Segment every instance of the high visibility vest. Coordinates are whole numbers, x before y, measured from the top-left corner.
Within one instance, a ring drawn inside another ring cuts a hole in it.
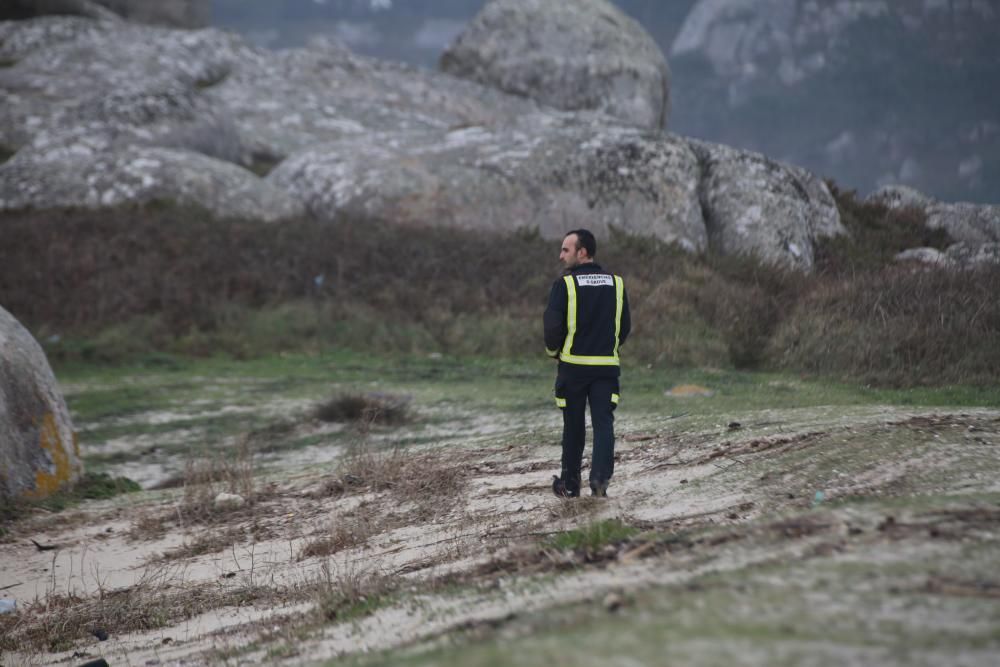
[[[564,276],[567,293],[567,333],[561,350],[546,350],[552,356],[559,356],[560,361],[571,364],[587,366],[620,366],[619,353],[621,323],[624,299],[624,289],[622,277],[616,275],[610,276],[606,274],[581,274]],[[607,341],[607,350],[611,354],[601,355],[587,355],[574,353],[574,347],[578,321],[578,300],[577,280],[587,281],[604,279],[612,277],[615,293],[614,338]]]

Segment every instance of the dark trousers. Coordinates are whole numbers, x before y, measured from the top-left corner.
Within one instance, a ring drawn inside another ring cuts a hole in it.
[[[566,399],[563,410],[562,477],[568,490],[579,492],[581,479],[581,465],[585,442],[585,409],[589,401],[593,433],[593,453],[589,480],[591,486],[606,484],[612,477],[614,465],[614,410],[616,406],[612,401],[612,394],[619,394],[619,379],[612,377],[591,378],[559,378],[556,383],[556,397]]]

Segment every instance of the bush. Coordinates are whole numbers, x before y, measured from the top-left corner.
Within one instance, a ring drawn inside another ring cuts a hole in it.
[[[858,199],[855,191],[842,191],[833,182],[828,184],[837,204],[848,235],[821,240],[815,248],[815,262],[817,271],[821,273],[839,275],[868,270],[879,270],[892,262],[897,254],[907,249],[919,247],[931,247],[942,250],[954,243],[945,229],[931,229],[926,226],[927,218],[925,211],[919,208],[909,207],[891,209],[882,204],[866,203]]]
[[[337,346],[361,351],[499,356],[538,356],[542,346],[540,317],[551,283],[560,276],[554,243],[534,233],[509,233],[396,226],[375,221],[345,219],[329,224],[305,218],[275,225],[239,220],[215,220],[201,211],[159,206],[108,211],[10,212],[0,215],[7,252],[0,268],[0,302],[37,334],[53,361],[164,361],[164,353],[184,355],[226,354],[243,359],[290,350],[314,351]],[[810,275],[764,265],[752,259],[690,254],[659,240],[616,233],[599,247],[598,261],[626,277],[635,332],[622,350],[624,363],[800,370],[899,385],[951,382],[986,382],[995,368],[994,304],[985,302],[990,289],[996,291],[995,272],[954,273],[892,266],[892,256],[905,248],[924,245],[942,248],[950,242],[944,231],[927,230],[922,212],[867,204],[832,186],[850,235],[818,244],[816,272]]]
[[[900,267],[890,267],[849,278],[820,281],[797,305],[777,330],[768,350],[775,366],[848,378],[854,377],[878,385],[906,386],[957,383],[990,385],[1000,376],[1000,284],[1000,266],[973,271]]]

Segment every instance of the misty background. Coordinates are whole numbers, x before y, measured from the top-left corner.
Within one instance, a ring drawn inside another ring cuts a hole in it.
[[[644,26],[665,53],[672,71],[670,132],[754,150],[804,167],[864,195],[885,184],[906,184],[944,201],[1000,202],[1000,39],[1000,0],[614,0],[617,5]],[[259,45],[277,49],[304,45],[313,35],[333,35],[359,53],[434,69],[441,53],[484,4],[484,0],[211,0],[209,24],[240,33]]]

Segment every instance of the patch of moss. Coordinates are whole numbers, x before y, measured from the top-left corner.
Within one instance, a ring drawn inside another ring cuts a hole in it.
[[[42,508],[50,512],[60,512],[85,500],[107,499],[122,494],[140,491],[141,487],[134,481],[125,477],[113,478],[104,473],[86,473],[74,487],[57,492],[44,499],[36,500],[0,498],[0,539],[6,535],[11,524],[27,516],[36,508]]]
[[[554,548],[562,550],[585,551],[591,552],[596,551],[605,546],[617,544],[625,541],[636,535],[640,531],[616,519],[593,522],[586,526],[561,533],[549,539],[548,545]]]
[[[39,501],[38,505],[51,511],[60,511],[86,500],[108,499],[122,494],[140,491],[141,487],[134,481],[125,477],[112,477],[105,473],[85,473],[81,479],[73,488],[61,491],[43,500]]]

